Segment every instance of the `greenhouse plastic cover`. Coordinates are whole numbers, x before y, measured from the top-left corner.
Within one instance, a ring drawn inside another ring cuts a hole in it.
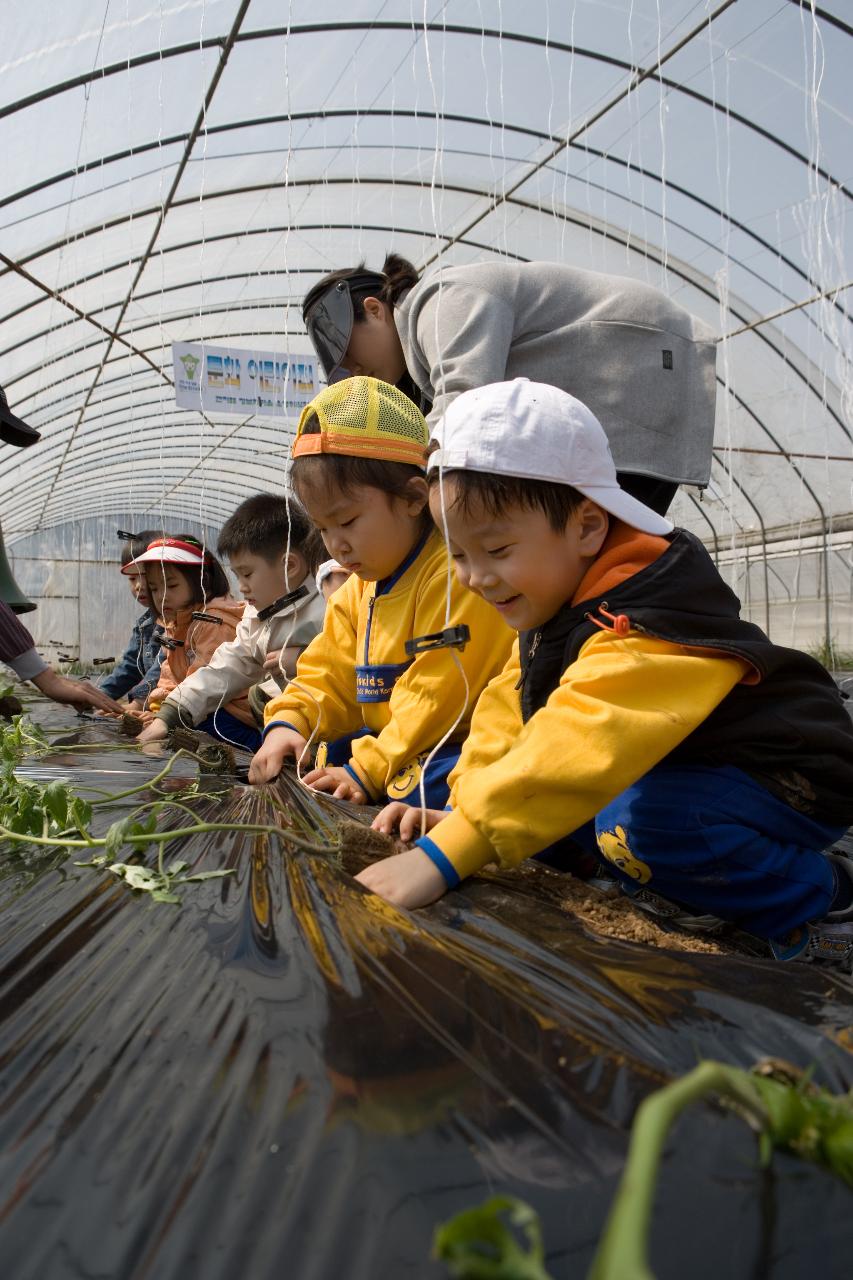
[[[519,873],[478,877],[430,908],[408,914],[365,892],[350,876],[365,858],[351,845],[342,865],[262,835],[223,833],[176,841],[167,849],[203,869],[227,868],[235,874],[185,888],[181,906],[150,902],[107,874],[52,852],[5,852],[0,867],[0,1266],[14,1280],[184,1279],[359,1280],[447,1275],[429,1256],[435,1226],[496,1192],[520,1196],[541,1214],[551,1275],[570,1280],[587,1272],[624,1160],[627,1135],[639,1100],[706,1056],[747,1067],[769,1054],[814,1071],[816,1080],[839,1091],[853,1085],[850,983],[824,970],[757,959],[659,950],[593,936],[559,906],[563,876],[537,865]],[[806,1275],[847,1276],[853,1242],[848,1189],[824,1171],[779,1154],[762,1170],[755,1137],[736,1115],[702,1105],[683,1118],[671,1138],[658,1192],[650,1255],[657,1279],[800,1280]],[[161,768],[161,758],[143,758],[110,727],[93,726],[61,734],[62,748],[21,772],[116,792]],[[281,821],[268,792],[217,777],[197,813],[218,821]],[[55,728],[66,714],[51,707],[36,717]],[[285,806],[295,793],[281,783]]]
[[[673,514],[734,570],[747,607],[784,642],[809,602],[828,637],[840,617],[853,622],[850,378],[850,10],[841,0],[324,0],[4,0],[0,88],[0,377],[13,409],[43,433],[26,452],[0,444],[0,516],[9,547],[82,565],[78,530],[97,528],[97,554],[118,515],[148,526],[162,515],[213,531],[245,495],[283,487],[293,421],[195,413],[175,407],[171,344],[184,341],[306,352],[300,300],[326,270],[400,251],[423,269],[493,259],[560,261],[648,280],[710,324],[719,337],[717,419],[711,487],[679,494]],[[853,1085],[850,985],[819,970],[743,958],[655,951],[590,935],[559,906],[559,877],[545,869],[477,879],[426,911],[408,915],[361,891],[343,866],[242,834],[184,842],[183,856],[236,874],[192,888],[179,908],[147,902],[101,872],[56,859],[6,854],[0,864],[0,1270],[15,1280],[431,1278],[444,1274],[428,1255],[435,1225],[498,1190],[523,1197],[541,1213],[550,1269],[563,1280],[586,1274],[624,1159],[629,1127],[640,1098],[705,1055],[747,1067],[767,1053],[789,1059],[837,1090]],[[853,1242],[848,1191],[827,1174],[782,1156],[762,1172],[753,1135],[733,1116],[703,1107],[680,1122],[664,1166],[651,1247],[656,1275],[779,1280],[849,1273]],[[118,791],[159,766],[92,726],[34,772]],[[264,797],[230,781],[204,812],[222,817],[273,816]],[[77,586],[76,612],[103,629],[106,597]]]
[[[712,325],[719,337],[717,430],[711,490],[680,494],[676,517],[716,547],[764,545],[781,529],[814,554],[812,594],[850,594],[849,557],[831,550],[851,511],[850,344],[850,12],[840,0],[549,0],[347,0],[172,0],[6,0],[0,87],[0,134],[4,166],[0,195],[0,376],[15,410],[43,432],[42,442],[24,454],[0,446],[0,510],[9,542],[34,530],[110,511],[169,514],[216,524],[257,488],[282,488],[292,422],[198,414],[175,408],[171,342],[205,341],[272,350],[309,350],[298,303],[324,271],[363,259],[376,268],[392,248],[424,267],[501,257],[558,261],[647,279]],[[765,567],[761,591],[774,589]]]

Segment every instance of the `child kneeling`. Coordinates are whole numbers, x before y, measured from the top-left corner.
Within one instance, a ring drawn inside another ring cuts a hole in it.
[[[263,703],[278,694],[287,677],[292,676],[298,654],[321,629],[325,603],[313,580],[320,542],[305,513],[297,504],[270,494],[258,494],[244,501],[224,524],[217,543],[218,553],[228,558],[247,604],[233,638],[219,645],[206,664],[188,675],[163,701],[152,722],[136,740],[142,743],[164,738],[177,725],[206,728],[224,725],[222,707],[243,695]],[[225,729],[226,740],[233,737],[250,750],[260,745],[260,733],[251,726],[242,726],[236,734]]]
[[[324,760],[303,779],[309,785],[357,803],[396,800],[417,804],[425,759],[447,734],[450,739],[436,753],[423,780],[429,805],[444,805],[448,796],[447,779],[469,727],[471,708],[488,681],[504,667],[513,635],[484,602],[449,578],[444,542],[431,523],[424,466],[428,431],[422,413],[402,392],[373,378],[355,377],[330,385],[303,411],[293,448],[292,483],[329,552],[351,576],[329,599],[322,632],[299,657],[295,681],[267,707],[264,741],[250,768],[250,782],[264,782],[278,775],[286,756],[302,757],[310,738],[330,740]],[[442,643],[445,628],[468,627],[471,637],[460,653]]]
[[[492,860],[509,867],[569,837],[594,852],[627,891],[643,897],[662,914],[710,915],[770,941],[773,954],[786,959],[801,953],[848,962],[853,958],[853,863],[827,850],[853,820],[853,728],[833,680],[813,658],[773,644],[758,627],[739,618],[739,604],[699,541],[620,490],[603,429],[585,405],[557,389],[520,379],[464,393],[454,401],[437,428],[437,450],[430,458],[430,506],[438,514],[442,495],[459,582],[489,602],[520,634],[507,668],[486,689],[475,710],[469,739],[451,779],[451,812],[429,814],[429,831],[413,848],[366,868],[357,878],[400,906],[423,906]],[[419,816],[388,807],[374,825],[409,839],[418,832]]]

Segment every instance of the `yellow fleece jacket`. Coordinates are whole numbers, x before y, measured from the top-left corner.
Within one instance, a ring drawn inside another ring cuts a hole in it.
[[[464,682],[456,664],[460,662],[469,685],[467,707],[452,737],[457,743],[466,737],[476,700],[491,678],[501,672],[512,646],[513,634],[487,603],[462,588],[452,573],[450,626],[467,624],[472,635],[464,650],[434,649],[410,658],[405,651],[406,640],[444,630],[448,579],[446,550],[441,536],[433,529],[391,577],[379,583],[365,582],[353,574],[328,602],[323,629],[299,657],[295,681],[265,708],[265,732],[278,723],[293,727],[304,736],[332,740],[365,728],[370,731],[352,743],[350,767],[372,798],[384,794],[395,777],[433,747],[451,727],[465,704]]]
[[[519,644],[517,640],[505,669],[483,692],[472,720],[470,734],[451,776],[451,811],[422,842],[428,853],[432,844],[462,879],[493,860],[512,867],[580,827],[666,756],[695,729],[751,670],[745,661],[723,653],[687,648],[632,631],[624,639],[604,630],[589,638],[544,705],[524,724],[521,712]],[[574,598],[575,604],[609,589],[666,550],[665,540],[637,535],[627,538],[624,526],[616,529]]]

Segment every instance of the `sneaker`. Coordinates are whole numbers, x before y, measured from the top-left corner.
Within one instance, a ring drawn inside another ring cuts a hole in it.
[[[806,949],[802,954],[803,959],[839,966],[847,972],[853,971],[853,902],[842,910],[830,912],[820,920],[808,924],[808,940]],[[828,853],[827,857],[834,867],[837,876],[844,876],[853,882],[853,862],[842,853]]]
[[[769,945],[771,953],[776,959],[784,961],[797,960],[802,962],[832,965],[846,972],[853,972],[853,902],[846,909],[829,913],[818,921],[811,922],[794,930],[783,940],[770,940]],[[837,876],[846,876],[853,882],[853,862],[841,852],[831,852],[826,855],[833,865]]]
[[[798,958],[812,962],[827,963],[839,967],[848,973],[853,972],[853,921],[834,926],[825,920],[807,927],[809,932],[807,947]]]
[[[689,932],[715,934],[727,928],[727,922],[713,915],[693,913],[687,909],[660,896],[645,888],[630,886],[622,883],[622,890],[638,908],[654,918],[664,927],[676,927]]]

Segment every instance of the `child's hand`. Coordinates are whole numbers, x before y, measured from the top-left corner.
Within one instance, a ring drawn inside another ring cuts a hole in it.
[[[169,729],[164,721],[154,718],[135,739],[138,744],[143,744],[162,740],[168,737]]]
[[[380,860],[363,869],[355,878],[370,891],[397,906],[410,909],[427,905],[439,899],[446,891],[448,887],[444,877],[428,856],[420,848],[413,848]]]
[[[144,726],[149,726],[154,722],[155,714],[153,711],[147,710],[141,711],[131,711],[130,714],[134,716],[134,718],[141,721]]]
[[[367,804],[368,798],[363,788],[359,786],[344,767],[330,767],[316,768],[304,776],[303,780],[306,785],[316,790],[324,792],[331,792],[334,798],[344,799],[358,805]]]
[[[283,649],[269,652],[264,660],[263,669],[269,672],[276,673],[283,672],[288,679],[295,677],[297,660],[303,650],[304,646],[291,645]]]
[[[263,663],[263,669],[266,671],[273,671],[278,670],[281,650],[268,651]]]
[[[292,756],[299,760],[307,746],[307,740],[295,730],[282,726],[271,729],[266,735],[262,745],[253,758],[249,768],[248,781],[253,784],[260,784],[274,779],[281,771],[285,759]]]
[[[408,843],[414,841],[438,824],[447,815],[443,810],[425,809],[426,825],[422,826],[422,809],[417,805],[412,805],[399,802],[392,802],[382,809],[372,823],[372,828],[391,836],[397,829],[401,842]]]

